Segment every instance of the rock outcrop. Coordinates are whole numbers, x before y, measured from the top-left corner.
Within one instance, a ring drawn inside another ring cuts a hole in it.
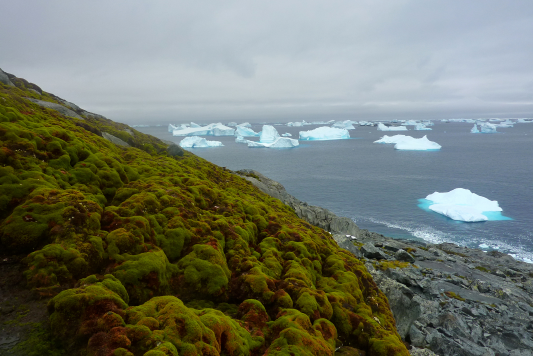
[[[252,170],[243,170],[238,172],[264,192],[279,199],[294,209],[297,215],[310,223],[331,232],[339,246],[351,252],[363,261],[379,287],[386,295],[396,320],[397,331],[405,341],[412,346],[411,355],[470,356],[494,355],[499,356],[511,355],[520,356],[532,355],[533,341],[532,332],[533,314],[532,301],[533,265],[518,261],[508,255],[494,251],[488,253],[447,243],[441,244],[428,244],[416,241],[394,239],[358,228],[355,223],[346,218],[340,218],[326,209],[310,206],[291,196],[282,185]]]

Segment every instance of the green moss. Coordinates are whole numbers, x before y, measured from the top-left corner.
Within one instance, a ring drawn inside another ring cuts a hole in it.
[[[475,268],[483,272],[489,273],[492,272],[488,269],[482,266],[476,266]]]
[[[451,291],[445,291],[444,293],[447,297],[456,299],[461,301],[465,301],[466,299],[462,297]]]

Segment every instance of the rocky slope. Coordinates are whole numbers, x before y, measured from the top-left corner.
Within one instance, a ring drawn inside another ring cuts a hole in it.
[[[98,115],[92,114],[22,79],[0,71],[0,326],[0,353],[16,355],[113,355],[117,356],[212,355],[409,355],[399,335],[386,297],[379,289],[362,261],[339,246],[329,233],[300,219],[290,207],[263,193],[246,180],[179,148]]]
[[[442,356],[509,355],[532,355],[533,342],[532,331],[533,316],[532,299],[532,265],[518,261],[507,255],[495,251],[490,253],[449,244],[425,244],[414,241],[396,240],[360,229],[350,220],[337,217],[326,209],[310,206],[289,195],[280,184],[254,171],[246,170],[238,172],[266,193],[278,198],[293,208],[299,216],[310,223],[332,232],[339,245],[348,250],[363,261],[381,290],[386,294],[396,321],[397,330],[403,339],[412,346],[411,355],[430,354],[428,350]]]

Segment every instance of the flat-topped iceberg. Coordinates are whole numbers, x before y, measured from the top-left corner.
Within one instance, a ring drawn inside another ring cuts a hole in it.
[[[236,128],[235,132],[235,136],[250,137],[256,137],[260,136],[260,133],[257,133],[248,127],[237,125]]]
[[[218,141],[209,141],[204,138],[203,138],[196,136],[189,136],[191,137],[187,137],[180,141],[179,145],[183,148],[198,148],[215,147],[219,147],[223,146],[222,142]]]
[[[226,126],[221,123],[213,123],[202,127],[195,124],[191,122],[191,127],[187,127],[180,129],[172,130],[173,136],[204,136],[208,135],[217,136],[233,136],[235,131],[233,128]]]
[[[302,140],[332,140],[349,139],[350,135],[347,129],[322,126],[312,130],[306,131],[299,131],[299,138]]]
[[[285,137],[278,137],[275,141],[268,143],[252,141],[249,140],[247,141],[248,147],[255,148],[255,147],[276,148],[290,148],[294,147],[299,146],[299,144],[298,140]]]
[[[260,134],[260,142],[263,143],[271,143],[277,140],[280,136],[278,132],[274,126],[270,125],[263,125],[262,130]]]
[[[426,135],[419,139],[404,135],[397,135],[391,136],[386,135],[373,143],[395,144],[394,148],[400,150],[437,150],[441,149],[441,146],[435,142],[428,140]]]
[[[502,212],[497,201],[492,201],[476,194],[467,189],[457,188],[449,192],[445,193],[436,192],[427,196],[425,199],[433,204],[427,207],[433,211],[446,216],[454,220],[469,222],[480,222],[490,220],[487,215],[492,212]]]
[[[382,131],[407,131],[407,130],[406,126],[387,126],[382,123],[379,123],[377,127],[377,130]]]

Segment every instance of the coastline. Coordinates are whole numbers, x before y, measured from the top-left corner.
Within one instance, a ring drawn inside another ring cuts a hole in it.
[[[253,170],[242,170],[235,173],[249,181],[261,190],[291,207],[297,215],[309,223],[329,231],[340,247],[349,251],[364,262],[377,285],[387,296],[397,324],[397,329],[404,341],[412,345],[411,355],[420,355],[429,350],[439,355],[532,355],[532,324],[533,320],[532,297],[532,265],[497,251],[487,252],[460,246],[450,243],[434,244],[411,240],[393,239],[380,234],[361,229],[349,218],[337,216],[328,210],[302,202],[289,194],[281,184]]]

